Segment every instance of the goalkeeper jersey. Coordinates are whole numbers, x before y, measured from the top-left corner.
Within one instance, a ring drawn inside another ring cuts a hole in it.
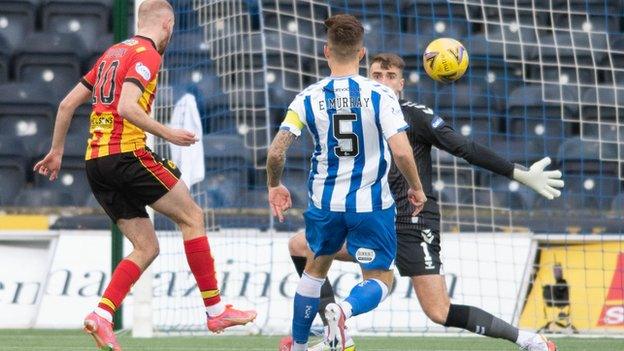
[[[404,119],[398,99],[390,89],[378,83],[358,75],[326,78],[310,86],[295,97],[280,128],[285,129],[298,136],[306,125],[314,140],[315,147],[311,160],[311,168],[307,184],[310,201],[316,208],[338,212],[370,212],[390,208],[394,203],[388,184],[387,177],[391,163],[391,155],[386,140],[399,132],[406,130],[408,126]]]

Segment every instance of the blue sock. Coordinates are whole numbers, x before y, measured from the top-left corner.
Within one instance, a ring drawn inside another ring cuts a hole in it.
[[[298,285],[294,300],[294,306],[292,328],[292,333],[293,339],[296,343],[301,344],[307,343],[311,326],[319,309],[321,287],[324,283],[324,279],[319,279],[311,277],[304,273]]]
[[[351,315],[356,316],[370,311],[377,307],[380,302],[384,300],[387,294],[387,288],[384,283],[376,279],[369,279],[353,287],[349,295],[345,300],[351,307]]]

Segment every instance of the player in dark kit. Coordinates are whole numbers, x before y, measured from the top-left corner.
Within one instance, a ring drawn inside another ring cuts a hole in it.
[[[389,176],[389,182],[397,207],[396,227],[397,235],[397,250],[396,265],[401,276],[410,277],[414,290],[425,313],[435,323],[450,327],[460,328],[490,337],[506,339],[517,344],[521,349],[531,351],[556,351],[555,344],[539,334],[521,330],[477,307],[451,304],[448,294],[444,277],[441,272],[442,264],[440,257],[440,212],[432,187],[432,170],[431,149],[433,145],[473,164],[522,183],[548,199],[560,196],[559,188],[563,187],[560,170],[547,171],[543,169],[550,164],[550,158],[545,158],[533,164],[528,170],[501,157],[491,150],[461,135],[428,107],[401,99],[401,108],[410,127],[407,132],[413,149],[423,187],[428,199],[422,211],[416,216],[412,216],[411,206],[406,198],[407,185],[405,180],[393,164]],[[404,86],[403,74],[404,62],[399,56],[392,54],[379,54],[372,59],[369,73],[371,78],[391,88],[400,96]],[[290,238],[289,249],[294,263],[298,271],[302,270],[309,253],[304,235],[300,233]],[[332,303],[334,294],[330,284],[326,279],[322,291],[322,303]],[[353,261],[344,249],[335,257],[340,260]],[[309,349],[318,351],[327,349],[323,343]]]
[[[255,318],[256,311],[239,311],[221,302],[214,264],[205,230],[203,210],[193,201],[187,186],[180,178],[180,172],[172,162],[161,158],[145,146],[146,132],[163,138],[176,145],[189,146],[198,141],[193,133],[180,129],[171,129],[148,116],[156,93],[157,77],[164,51],[171,37],[174,23],[174,14],[171,5],[166,0],[147,0],[140,5],[138,13],[138,35],[114,45],[104,52],[94,66],[62,101],[58,110],[51,149],[44,159],[35,165],[34,170],[55,180],[60,168],[66,134],[74,111],[80,105],[91,99],[93,110],[90,117],[90,138],[87,145],[85,167],[88,180],[96,199],[133,245],[133,251],[118,264],[96,309],[84,319],[85,331],[93,337],[100,350],[121,350],[112,330],[112,317],[133,285],[158,254],[159,246],[154,228],[145,209],[147,205],[176,222],[182,233],[187,260],[196,281],[206,308],[208,329],[217,333],[230,326],[246,324]]]

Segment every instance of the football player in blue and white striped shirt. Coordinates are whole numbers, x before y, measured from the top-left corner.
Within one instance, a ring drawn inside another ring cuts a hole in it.
[[[306,226],[306,238],[315,258],[309,260],[298,286],[294,301],[292,337],[283,339],[279,349],[285,351],[306,350],[310,327],[318,309],[321,288],[335,255],[346,241],[348,251],[361,265],[364,281],[354,287],[348,297],[339,304],[329,304],[325,311],[329,329],[328,336],[332,350],[345,350],[344,319],[373,310],[386,297],[394,276],[390,269],[396,253],[395,206],[388,184],[387,177],[391,162],[391,151],[395,163],[409,184],[408,197],[418,214],[427,199],[421,185],[411,147],[405,132],[407,128],[397,97],[391,89],[358,75],[359,62],[364,55],[362,24],[352,15],[337,15],[326,20],[328,42],[324,50],[332,75],[307,88],[295,98],[268,152],[267,165],[269,201],[274,214],[283,222],[283,212],[291,206],[290,192],[280,183],[287,148],[306,126],[316,142],[311,161],[311,170],[308,182],[309,206],[304,215]]]

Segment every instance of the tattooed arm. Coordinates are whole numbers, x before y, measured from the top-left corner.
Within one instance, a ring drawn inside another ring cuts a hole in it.
[[[270,147],[268,152],[266,168],[267,168],[268,198],[273,215],[278,217],[280,222],[284,222],[284,211],[288,210],[292,205],[292,201],[288,190],[285,186],[281,184],[281,178],[284,167],[286,151],[289,148],[296,136],[289,130],[281,129],[275,137]]]
[[[268,151],[267,161],[266,166],[268,187],[276,187],[280,185],[281,178],[284,168],[286,152],[296,137],[294,134],[286,130],[280,130],[275,137]]]

